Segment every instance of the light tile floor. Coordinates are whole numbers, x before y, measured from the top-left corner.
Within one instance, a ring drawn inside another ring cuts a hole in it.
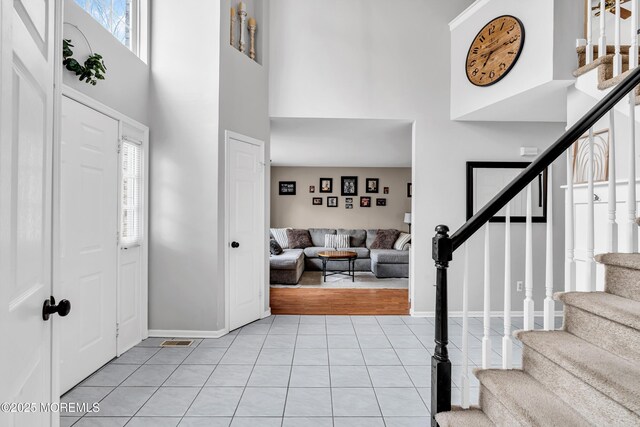
[[[61,426],[158,426],[218,426],[293,427],[400,426],[404,427],[428,425],[430,401],[430,358],[434,345],[434,319],[402,316],[272,316],[246,326],[220,339],[196,339],[190,348],[159,348],[162,338],[150,338],[111,362],[62,397],[65,402],[100,402],[100,412],[85,414],[63,414]],[[462,319],[452,318],[449,323],[450,355],[453,366],[453,403],[459,402],[462,367]],[[481,363],[482,318],[469,318],[470,370]],[[503,318],[491,318],[492,365],[501,366]],[[471,402],[478,402],[478,382],[470,372]],[[514,340],[513,357],[515,368],[521,365],[521,344]],[[513,318],[513,329],[522,328],[522,318]],[[556,318],[556,328],[561,326],[562,318]],[[536,324],[541,327],[542,318],[536,318]]]

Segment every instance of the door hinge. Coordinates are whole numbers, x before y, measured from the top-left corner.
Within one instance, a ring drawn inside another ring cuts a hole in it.
[[[119,336],[119,323],[116,323],[116,338],[120,337]]]
[[[118,246],[120,243],[120,235],[119,231],[116,231],[116,242]]]
[[[122,139],[120,139],[117,146],[117,153],[120,154],[121,150],[122,143]]]

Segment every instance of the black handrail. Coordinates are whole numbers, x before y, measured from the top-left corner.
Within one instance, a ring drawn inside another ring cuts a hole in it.
[[[568,130],[553,144],[548,148],[497,195],[464,224],[451,236],[452,243],[453,252],[465,242],[504,207],[511,200],[570,147],[576,141],[592,127],[619,102],[640,83],[640,66],[632,71],[629,75]]]
[[[448,317],[447,288],[447,269],[455,251],[482,227],[531,182],[535,179],[599,120],[636,87],[640,84],[640,67],[637,67],[621,82],[579,120],[499,193],[453,234],[449,236],[449,228],[445,225],[436,226],[436,235],[432,241],[432,255],[436,268],[436,306],[435,329],[435,349],[432,359],[432,399],[431,403],[432,427],[438,426],[434,415],[451,409],[451,363],[448,356]]]

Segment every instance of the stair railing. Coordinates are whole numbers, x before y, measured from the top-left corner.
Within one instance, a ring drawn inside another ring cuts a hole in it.
[[[484,312],[482,364],[483,368],[491,367],[490,313],[489,230],[489,220],[506,206],[505,237],[504,306],[504,327],[502,368],[507,369],[512,368],[511,353],[511,306],[510,290],[511,272],[510,201],[526,188],[527,202],[525,232],[525,279],[524,330],[531,330],[534,326],[534,317],[532,293],[533,287],[531,183],[550,166],[582,136],[588,134],[588,187],[587,197],[591,199],[587,209],[588,256],[593,262],[593,243],[594,215],[593,126],[608,113],[613,127],[613,108],[628,95],[632,123],[634,123],[635,99],[634,89],[640,84],[640,68],[635,68],[614,88],[489,202],[450,236],[447,225],[436,226],[436,234],[432,241],[432,256],[436,266],[435,349],[432,358],[432,399],[431,404],[432,426],[436,426],[435,414],[451,409],[451,365],[448,348],[448,295],[447,270],[455,252],[484,227],[485,239]],[[544,330],[554,329],[553,292],[553,222],[551,173],[547,177],[547,242],[544,314]],[[567,206],[566,225],[569,229],[566,236],[567,254],[565,290],[575,290],[574,230],[575,220],[573,201],[573,164],[569,151],[567,157]],[[468,255],[466,249],[464,257],[462,343],[463,371],[461,381],[462,407],[468,407],[469,385],[467,337],[468,331],[468,304],[469,286]],[[633,175],[629,182],[628,206],[633,205],[633,211],[629,210],[628,216],[635,215],[635,139],[633,132],[630,141],[630,163]],[[614,195],[614,206],[609,205],[608,232],[615,236],[615,203]],[[586,272],[589,290],[595,290],[595,274],[590,264]],[[633,253],[637,237],[633,237],[633,242],[628,242]],[[614,181],[616,168],[612,168]],[[613,236],[608,244],[613,245]]]

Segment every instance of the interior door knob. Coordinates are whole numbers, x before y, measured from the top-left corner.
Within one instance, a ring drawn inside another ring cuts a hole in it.
[[[52,295],[50,298],[44,301],[43,307],[42,316],[45,321],[49,320],[51,314],[57,313],[59,316],[64,317],[68,315],[71,309],[71,305],[69,301],[65,299],[61,300],[57,305],[55,299]]]
[[[237,248],[241,245],[238,242],[234,241],[231,243],[231,247],[233,248]]]

